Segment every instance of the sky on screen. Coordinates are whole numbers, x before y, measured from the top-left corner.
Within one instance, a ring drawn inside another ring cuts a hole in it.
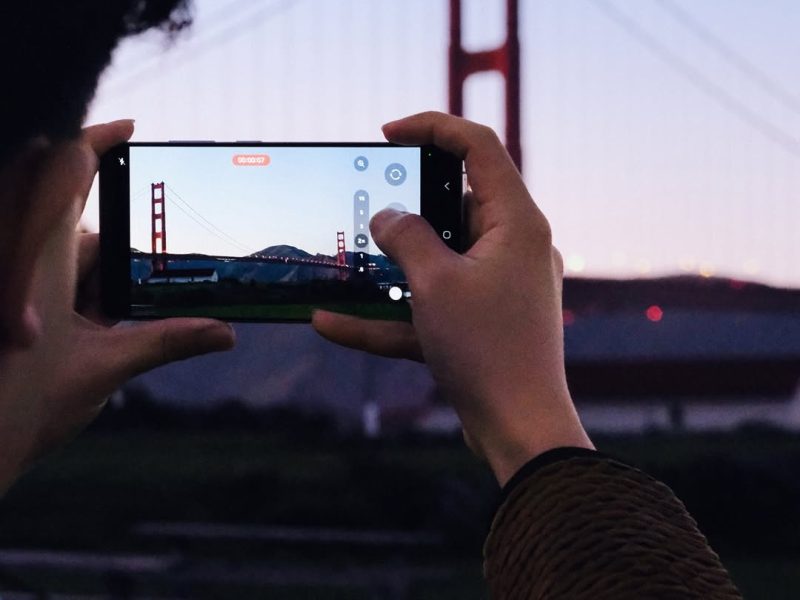
[[[312,254],[337,255],[337,231],[345,234],[346,250],[353,251],[355,235],[369,231],[356,231],[356,223],[368,222],[368,215],[392,204],[400,205],[410,211],[419,212],[419,150],[415,148],[363,148],[165,147],[133,147],[130,152],[131,222],[131,246],[149,253],[151,245],[151,184],[165,182],[167,249],[170,253],[199,253],[221,256],[236,256],[252,254],[274,245],[289,244]],[[386,169],[393,164],[403,164],[407,175],[400,186],[390,185],[385,178]],[[234,164],[236,157],[269,157],[263,166]],[[365,218],[354,214],[365,191]],[[364,157],[367,168],[362,171],[355,169],[355,160]]]

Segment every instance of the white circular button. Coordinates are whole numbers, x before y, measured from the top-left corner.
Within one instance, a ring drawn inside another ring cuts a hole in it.
[[[451,231],[449,230],[444,230],[442,233],[442,235],[443,239],[447,240],[451,239],[452,235]]]
[[[397,286],[392,286],[389,290],[389,296],[391,300],[396,301],[400,300],[404,296],[401,288]]]

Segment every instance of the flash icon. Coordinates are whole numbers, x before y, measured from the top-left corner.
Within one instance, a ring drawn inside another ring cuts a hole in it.
[[[119,165],[121,166],[125,166],[125,159],[123,157],[119,157],[118,159],[119,161]]]

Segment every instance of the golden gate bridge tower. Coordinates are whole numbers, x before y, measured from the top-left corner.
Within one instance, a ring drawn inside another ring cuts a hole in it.
[[[167,262],[166,258],[167,246],[165,212],[165,200],[164,181],[151,184],[151,234],[152,268],[153,272],[162,272],[166,270]]]
[[[345,234],[341,231],[337,231],[337,266],[342,267],[339,271],[339,279],[344,281],[347,277],[347,272],[345,268],[347,267],[345,241]]]
[[[520,48],[518,33],[519,11],[518,0],[506,0],[506,41],[497,48],[475,52],[467,52],[462,45],[461,24],[462,0],[450,0],[449,90],[449,110],[451,114],[463,116],[463,90],[466,79],[474,73],[492,71],[500,72],[503,77],[505,85],[505,143],[508,151],[520,171],[522,164],[520,121]]]

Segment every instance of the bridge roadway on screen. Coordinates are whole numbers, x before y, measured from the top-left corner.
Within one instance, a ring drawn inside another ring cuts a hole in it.
[[[242,256],[219,256],[193,253],[189,254],[158,254],[157,256],[170,262],[178,260],[209,260],[227,262],[248,262],[282,264],[315,267],[321,267],[335,269],[342,271],[351,271],[355,269],[352,265],[343,265],[333,261],[329,261],[313,258],[306,258],[269,255],[258,253]],[[141,258],[150,259],[154,258],[155,255],[143,253]]]

